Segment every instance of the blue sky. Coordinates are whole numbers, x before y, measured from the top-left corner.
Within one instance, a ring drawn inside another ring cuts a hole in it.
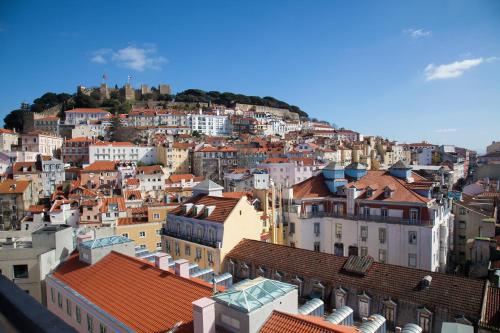
[[[122,85],[130,74],[134,85],[170,83],[175,92],[190,88],[238,92],[252,95],[273,96],[299,106],[311,115],[366,134],[381,135],[404,142],[427,140],[440,144],[453,144],[481,150],[489,143],[500,138],[500,1],[463,0],[435,1],[163,1],[89,1],[0,1],[0,118],[24,101],[31,101],[45,92],[74,92],[78,84],[90,86],[99,84],[103,73],[108,74],[108,83]]]

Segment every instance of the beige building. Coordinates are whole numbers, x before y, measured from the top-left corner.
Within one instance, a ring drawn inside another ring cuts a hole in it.
[[[32,186],[30,181],[26,181],[4,180],[0,185],[0,230],[3,230],[17,227],[17,223],[24,217],[25,213],[34,202]]]
[[[162,250],[170,254],[176,260],[182,258],[198,264],[201,269],[210,268],[218,274],[221,270],[221,264],[225,256],[242,238],[259,239],[262,231],[262,224],[260,220],[260,213],[251,205],[246,196],[235,198],[222,197],[222,187],[211,181],[206,180],[193,188],[193,197],[189,200],[169,213],[167,217],[167,222],[162,235]]]
[[[26,134],[22,134],[21,139],[22,151],[36,152],[45,156],[55,156],[59,154],[63,143],[63,138],[56,136],[52,134],[34,131]]]
[[[11,147],[12,145],[16,145],[18,144],[18,140],[19,134],[11,130],[1,128],[0,131],[0,151],[4,152],[11,151]]]
[[[168,143],[164,146],[158,147],[157,152],[159,162],[164,165],[168,176],[172,174],[186,174],[191,173],[191,164],[190,145],[187,143],[173,142],[175,143]]]
[[[155,222],[137,221],[130,218],[119,218],[115,230],[115,234],[124,236],[135,241],[135,245],[154,253],[155,252],[161,249],[161,229],[164,222]]]

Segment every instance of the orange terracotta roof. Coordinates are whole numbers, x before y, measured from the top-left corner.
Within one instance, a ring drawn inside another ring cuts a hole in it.
[[[194,175],[190,174],[172,174],[169,178],[169,180],[173,183],[181,182],[182,180],[187,181],[194,179]]]
[[[116,171],[116,162],[112,161],[95,161],[95,162],[82,169],[82,172],[88,173],[86,172],[106,171]]]
[[[76,138],[67,139],[66,142],[90,142],[95,141],[90,138],[86,137],[74,137]]]
[[[30,212],[36,214],[42,213],[47,210],[46,209],[44,205],[31,205],[30,207],[29,205],[28,212]]]
[[[52,275],[64,283],[110,315],[136,332],[143,333],[163,332],[167,331],[177,323],[182,322],[181,326],[175,331],[178,333],[193,332],[192,302],[204,297],[212,296],[212,289],[210,285],[197,279],[188,279],[180,277],[168,271],[161,270],[144,261],[115,252],[112,252],[93,265],[88,265],[80,261],[77,253],[71,255]]]
[[[194,214],[194,205],[192,209],[186,213],[183,212],[183,206],[179,206],[168,213],[179,216],[184,216],[199,219],[204,219],[215,222],[224,223],[227,218],[230,214],[241,198],[230,198],[210,196],[197,196],[190,199],[184,203],[191,203],[195,205],[215,206],[215,208],[211,214],[207,217],[205,217],[203,212],[197,215]]]
[[[109,112],[102,109],[96,108],[75,108],[75,109],[64,111],[67,113],[109,113]]]
[[[108,208],[110,204],[114,204],[114,203],[118,204],[118,211],[125,211],[126,209],[124,198],[120,197],[113,197],[109,198],[103,198],[103,203],[100,209],[101,214],[102,213],[106,213],[108,212]]]
[[[189,149],[190,145],[191,144],[187,143],[174,142],[172,146],[173,148],[178,149]]]
[[[292,186],[293,190],[293,198],[311,198],[326,197],[332,195],[325,182],[324,178],[323,173],[317,175],[309,178],[299,183]]]
[[[129,185],[138,185],[140,184],[140,180],[136,178],[130,178],[126,179],[126,184]]]
[[[309,316],[297,314],[290,314],[278,311],[275,310],[260,329],[259,333],[287,333],[291,332],[312,333],[358,333],[360,331],[353,327],[333,324],[319,317]]]
[[[500,288],[496,287],[492,285],[488,285],[486,294],[484,314],[481,319],[480,326],[486,328],[499,330],[500,326]]]
[[[27,189],[31,182],[22,180],[16,181],[8,179],[0,183],[0,194],[10,194],[8,193],[20,194],[24,192]]]
[[[224,198],[234,198],[238,199],[245,196],[250,197],[252,196],[251,192],[224,192],[223,195]]]
[[[12,130],[3,128],[0,128],[0,134],[18,134]]]
[[[16,162],[12,167],[12,171],[14,175],[18,174],[29,173],[36,173],[40,172],[36,169],[36,162]],[[23,171],[24,168],[26,168],[26,171]]]
[[[124,193],[124,198],[127,200],[140,200],[142,199],[142,195],[140,190],[125,190]],[[134,195],[135,199],[131,199]]]
[[[118,226],[129,225],[141,224],[145,223],[149,223],[149,222],[141,220],[134,219],[133,217],[127,217],[123,218],[119,218],[117,224]]]
[[[109,142],[105,141],[101,141],[93,144],[95,146],[112,146],[116,147],[131,146],[135,146],[130,142],[115,142],[117,141]]]
[[[225,146],[219,147],[208,146],[199,150],[199,152],[237,152],[237,149],[232,147]]]
[[[162,166],[160,165],[152,165],[150,166],[141,166],[136,168],[136,173],[152,174],[158,172],[162,172]]]

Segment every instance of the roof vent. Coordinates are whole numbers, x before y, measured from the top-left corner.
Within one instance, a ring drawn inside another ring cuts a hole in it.
[[[426,276],[425,275],[419,283],[419,288],[420,290],[427,289],[429,288],[431,284],[432,279],[433,278],[429,275]]]
[[[189,212],[193,206],[193,204],[191,203],[187,203],[183,205],[183,213],[185,214]]]
[[[197,215],[201,214],[205,206],[203,204],[199,204],[194,206],[195,211],[195,215]]]

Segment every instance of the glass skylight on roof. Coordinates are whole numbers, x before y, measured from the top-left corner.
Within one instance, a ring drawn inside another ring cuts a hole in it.
[[[279,297],[284,295],[296,288],[296,286],[278,281],[268,279],[261,277],[251,280],[245,280],[235,285],[225,292],[212,296],[217,301],[223,303],[231,307],[247,313],[252,311],[274,300]]]
[[[111,237],[107,237],[83,242],[80,246],[86,248],[92,248],[90,249],[102,247],[118,244],[124,243],[131,242],[133,241],[127,238],[128,237],[120,236],[109,236]]]

